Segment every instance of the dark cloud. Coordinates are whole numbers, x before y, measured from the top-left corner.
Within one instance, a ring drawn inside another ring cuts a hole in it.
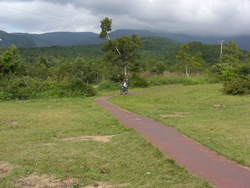
[[[74,31],[88,31],[99,32],[100,21],[106,16],[113,19],[113,30],[118,29],[143,29],[166,32],[170,32],[188,34],[227,36],[234,35],[249,35],[250,29],[250,23],[248,19],[250,16],[250,0],[172,0],[106,0],[2,0],[0,3],[0,20],[1,18],[0,28],[9,32],[19,31],[26,32]]]

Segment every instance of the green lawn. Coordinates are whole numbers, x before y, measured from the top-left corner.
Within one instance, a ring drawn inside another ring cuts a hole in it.
[[[183,86],[179,85],[171,88],[144,93],[111,98],[110,101],[127,110],[138,114],[143,115],[161,122],[166,125],[172,127],[218,153],[245,166],[250,167],[250,96],[230,96],[222,94],[222,85],[218,84],[205,84],[207,85]]]
[[[126,128],[107,112],[95,104],[92,98],[69,98],[67,99],[59,99],[37,100],[20,101],[0,102],[0,187],[16,187],[20,186],[35,187],[37,184],[47,186],[63,185],[66,187],[78,187],[104,185],[113,185],[113,187],[144,188],[189,187],[210,187],[207,183],[192,175],[184,169],[180,167],[172,160],[167,158],[156,148],[139,135],[132,130]],[[117,102],[125,97],[128,102],[127,104],[131,107],[130,101],[136,99],[144,93],[139,95],[123,96],[113,99]],[[154,94],[165,95],[174,89],[166,89],[166,90],[154,92]],[[157,100],[154,95],[150,100]],[[153,105],[152,101],[146,105]],[[141,103],[137,99],[136,103]],[[170,123],[174,125],[175,121]]]

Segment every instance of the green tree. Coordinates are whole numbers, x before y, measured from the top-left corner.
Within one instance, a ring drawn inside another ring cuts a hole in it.
[[[132,34],[131,37],[127,36],[126,35],[115,39],[116,40],[110,40],[105,43],[102,48],[102,49],[105,53],[105,59],[113,64],[115,64],[119,67],[121,67],[126,78],[127,76],[127,66],[134,67],[133,64],[135,64],[140,58],[140,56],[138,52],[138,49],[142,48],[142,42],[140,38],[136,34]],[[118,48],[118,51],[121,53],[116,53]],[[117,50],[115,47],[114,49],[114,44],[117,48]]]
[[[148,64],[148,69],[151,73],[162,74],[163,74],[166,69],[166,66],[164,62],[163,61],[151,60],[150,60]]]
[[[229,41],[227,47],[226,45],[223,49],[222,59],[222,63],[225,63],[229,65],[234,67],[238,65],[241,61],[240,62],[240,57],[244,56],[243,55],[242,51],[239,50],[237,44],[235,42]]]
[[[33,67],[29,70],[29,75],[32,77],[34,77],[45,80],[50,76],[50,70],[46,59],[41,57],[38,62],[35,63]]]
[[[193,72],[195,72],[199,73],[204,69],[206,64],[203,58],[202,59],[202,54],[200,51],[198,52],[193,56],[191,57],[190,61],[191,61],[190,65]]]
[[[56,72],[57,78],[60,80],[67,78],[75,79],[76,78],[81,80],[86,83],[92,83],[95,81],[96,75],[96,71],[93,63],[85,61],[84,59],[79,57],[80,58],[76,58],[73,62],[68,63],[64,63],[60,65]]]
[[[110,19],[106,17],[101,21],[101,31],[99,37],[99,38],[104,39],[108,39],[115,49],[120,56],[121,54],[121,53],[118,48],[113,42],[110,37],[110,33],[112,30],[112,19]]]
[[[197,73],[201,72],[204,68],[206,64],[206,63],[202,57],[202,53],[201,51],[195,52],[197,53],[193,56],[190,55],[190,50],[189,45],[190,44],[186,43],[182,45],[181,45],[177,56],[176,57],[176,58],[178,62],[177,66],[181,68],[182,69],[184,69],[187,76],[188,78],[192,72],[196,72]]]
[[[112,19],[110,19],[106,17],[101,21],[101,26],[100,26],[102,30],[101,31],[99,37],[99,38],[104,39],[108,38],[110,40],[109,32],[113,31],[112,30]]]
[[[247,52],[244,57],[244,62],[248,64],[250,64],[250,52]]]
[[[20,70],[21,63],[21,59],[18,48],[16,46],[12,45],[7,49],[6,49],[0,57],[0,73],[4,74],[15,73],[19,68]]]
[[[189,77],[190,73],[190,66],[191,60],[190,62],[191,58],[190,56],[189,45],[186,43],[185,43],[181,45],[177,56],[176,57],[176,58],[178,62],[178,66],[185,69],[186,76]]]
[[[104,43],[102,49],[105,53],[105,59],[110,62],[114,65],[121,67],[126,78],[127,76],[127,68],[128,66],[133,64],[134,63],[140,58],[139,54],[137,50],[141,48],[142,48],[142,42],[140,38],[136,34],[132,34],[130,37],[126,35],[115,39],[116,40],[111,40],[109,33],[111,30],[112,20],[106,17],[102,22],[101,20],[101,28],[102,30],[99,37],[104,39],[106,38],[110,39],[108,41]]]

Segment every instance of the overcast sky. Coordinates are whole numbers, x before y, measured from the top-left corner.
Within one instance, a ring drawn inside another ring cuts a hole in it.
[[[98,33],[100,32],[100,22],[104,17],[108,17],[113,20],[112,29],[139,29],[163,32],[177,33],[194,35],[227,36],[250,35],[250,0],[0,0],[0,29],[10,33],[15,32],[38,33],[61,31],[79,32],[88,31]]]

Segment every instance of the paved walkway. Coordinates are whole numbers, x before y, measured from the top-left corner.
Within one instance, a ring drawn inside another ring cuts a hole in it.
[[[102,97],[95,100],[99,105],[107,110],[114,116],[124,125],[129,128],[132,128],[143,136],[149,141],[157,147],[168,157],[173,159],[180,165],[184,167],[189,171],[195,175],[207,181],[212,185],[217,187],[226,188],[250,188],[250,173],[249,169],[243,167],[223,157],[208,149],[200,144],[185,136],[184,136],[175,130],[151,119],[138,115],[132,113],[122,109],[112,104],[105,101],[112,96],[105,96],[107,97]],[[163,88],[171,87],[173,85],[164,87]]]

